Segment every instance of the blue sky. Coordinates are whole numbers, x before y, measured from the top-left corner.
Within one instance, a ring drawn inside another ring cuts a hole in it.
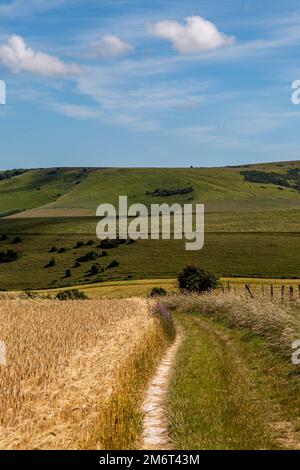
[[[300,107],[291,103],[291,82],[300,79],[300,6],[297,0],[247,0],[56,0],[0,0],[0,79],[7,83],[7,105],[0,107],[0,167],[98,166],[217,166],[256,162],[300,159]]]

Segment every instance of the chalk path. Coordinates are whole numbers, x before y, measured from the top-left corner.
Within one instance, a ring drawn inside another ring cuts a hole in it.
[[[148,387],[144,401],[142,405],[142,410],[144,414],[143,425],[143,430],[142,449],[166,450],[171,448],[171,441],[168,434],[168,424],[165,407],[168,390],[176,355],[182,340],[181,334],[177,332],[175,340],[171,346],[167,350],[157,369],[155,374]]]

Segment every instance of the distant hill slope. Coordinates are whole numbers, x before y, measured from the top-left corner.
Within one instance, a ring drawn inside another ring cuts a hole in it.
[[[284,187],[270,183],[253,183],[245,180],[241,172],[251,170],[282,174],[286,174],[289,170],[300,168],[300,162],[293,161],[235,167],[213,168],[144,169],[94,168],[64,168],[31,170],[9,179],[2,180],[0,171],[0,216],[26,217],[75,216],[95,215],[96,207],[102,203],[112,203],[117,206],[119,195],[127,195],[130,203],[143,203],[148,206],[153,203],[169,202],[190,203],[205,203],[207,211],[257,210],[270,209],[283,209],[300,205],[300,192],[290,187]]]

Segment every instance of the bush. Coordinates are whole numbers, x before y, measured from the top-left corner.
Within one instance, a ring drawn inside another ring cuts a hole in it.
[[[75,250],[77,248],[82,248],[84,245],[84,243],[80,241],[78,241],[75,246]]]
[[[66,248],[63,247],[59,249],[58,252],[60,254],[65,253],[67,251]]]
[[[90,246],[94,245],[94,241],[92,240],[88,240],[88,243],[87,241],[86,246]]]
[[[68,289],[70,290],[63,291],[57,294],[55,298],[58,300],[62,301],[69,300],[84,300],[88,299],[88,297],[84,292],[77,289]]]
[[[57,248],[54,246],[50,248],[49,253],[53,253],[57,251]]]
[[[151,297],[166,296],[167,294],[166,290],[164,288],[158,287],[154,287],[151,292],[150,294],[150,298]]]
[[[6,241],[7,239],[7,235],[4,234],[0,236],[0,241]]]
[[[107,266],[106,270],[107,269],[110,269],[118,267],[120,263],[118,261],[114,260]]]
[[[15,251],[10,249],[11,250],[3,251],[5,252],[0,252],[0,263],[7,263],[15,261],[20,257],[20,255],[19,253]]]
[[[54,258],[53,257],[45,267],[46,268],[50,268],[55,266],[56,262]]]
[[[38,293],[35,292],[29,289],[26,289],[24,292],[24,296],[25,294],[26,298],[32,299],[35,300],[33,299],[38,299],[39,297]]]
[[[192,266],[188,266],[179,274],[178,279],[179,288],[184,291],[195,292],[202,293],[213,289],[217,287],[218,280],[214,274],[207,272],[203,269]]]
[[[98,254],[93,251],[90,252],[78,258],[77,261],[80,263],[82,263],[96,260],[99,256]]]
[[[67,278],[72,276],[71,270],[69,268],[67,271],[66,269],[65,277]]]
[[[18,244],[22,242],[22,240],[20,236],[17,236],[13,239],[12,244]]]
[[[98,267],[95,263],[91,268],[89,272],[90,275],[93,276],[98,274],[99,272],[99,265]]]

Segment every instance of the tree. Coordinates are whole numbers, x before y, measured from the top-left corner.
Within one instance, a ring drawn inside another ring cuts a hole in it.
[[[71,270],[69,268],[67,271],[66,269],[65,277],[67,278],[72,276]]]
[[[218,281],[217,277],[213,274],[202,269],[192,266],[188,266],[179,274],[178,279],[179,288],[184,291],[193,292],[197,292],[199,293],[209,291],[216,288]]]
[[[166,290],[164,288],[158,287],[154,287],[151,292],[150,294],[150,298],[151,297],[166,296],[167,294]]]
[[[49,268],[50,268],[55,266],[56,262],[54,258],[51,258],[51,259],[47,265],[44,267]]]

